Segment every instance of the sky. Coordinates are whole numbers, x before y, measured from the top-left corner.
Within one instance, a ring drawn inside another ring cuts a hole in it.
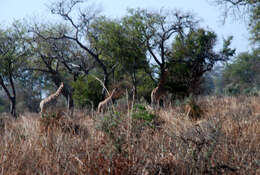
[[[198,18],[202,20],[199,26],[212,30],[217,33],[219,42],[218,43],[218,48],[222,43],[222,39],[227,37],[231,35],[235,37],[234,38],[231,47],[236,48],[238,53],[243,52],[250,50],[250,46],[248,41],[249,35],[247,29],[247,25],[242,21],[236,21],[231,18],[229,18],[223,26],[221,19],[221,9],[209,3],[209,0],[143,0],[89,0],[89,4],[94,4],[98,7],[102,9],[101,15],[102,14],[112,18],[119,18],[125,15],[127,8],[144,8],[154,10],[159,10],[162,8],[167,9],[179,9],[185,12],[192,12]],[[10,24],[16,19],[29,19],[35,16],[37,16],[45,19],[45,21],[49,19],[51,20],[50,12],[47,7],[47,4],[49,4],[50,0],[0,0],[0,24],[5,26]]]

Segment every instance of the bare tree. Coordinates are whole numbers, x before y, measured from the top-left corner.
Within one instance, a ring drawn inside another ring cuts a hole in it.
[[[226,19],[231,16],[235,18],[236,19],[242,19],[247,21],[247,23],[250,15],[251,15],[252,9],[253,9],[260,5],[258,0],[207,0],[210,2],[214,5],[217,5],[221,10],[223,14],[223,23],[225,23]]]

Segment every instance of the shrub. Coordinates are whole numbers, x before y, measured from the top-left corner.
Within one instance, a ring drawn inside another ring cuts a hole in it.
[[[96,108],[98,104],[102,99],[102,92],[101,94],[102,88],[100,84],[94,77],[90,76],[86,77],[88,78],[81,77],[75,82],[72,83],[72,87],[74,88],[73,97],[77,106],[81,108],[88,105],[92,105],[92,103]],[[94,106],[90,106],[92,107]]]
[[[148,111],[146,109],[144,105],[140,104],[135,104],[133,110],[132,118],[134,119],[143,120],[148,122],[152,122],[155,119],[156,115],[152,114]]]
[[[185,107],[185,111],[188,117],[192,119],[200,119],[202,116],[202,110],[198,104],[196,102],[193,96],[191,96],[187,98],[186,99],[184,103],[186,104]]]
[[[112,144],[116,149],[120,154],[122,151],[122,146],[126,141],[125,132],[121,132],[121,128],[123,124],[124,125],[125,122],[123,122],[122,118],[118,112],[112,112],[110,113],[109,113],[103,117],[99,120],[97,125],[97,129],[102,131],[110,138],[108,139],[112,141]]]

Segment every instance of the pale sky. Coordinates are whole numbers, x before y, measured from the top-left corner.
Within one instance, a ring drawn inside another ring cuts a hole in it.
[[[202,19],[201,26],[208,28],[212,30],[217,33],[219,42],[221,44],[222,38],[226,38],[231,35],[233,35],[234,39],[232,43],[232,47],[236,48],[237,52],[241,52],[250,50],[250,46],[248,41],[249,35],[246,24],[240,21],[233,21],[230,17],[224,25],[220,22],[221,18],[221,12],[219,8],[209,4],[210,3],[206,0],[143,0],[89,0],[90,4],[95,4],[102,7],[102,14],[112,18],[124,16],[127,8],[147,8],[153,10],[159,10],[160,8],[171,9],[180,9],[185,12],[188,11],[194,13],[196,17]],[[6,25],[11,24],[14,19],[18,19],[29,18],[36,16],[45,17],[45,21],[50,17],[50,13],[46,6],[50,0],[0,0],[0,25]]]

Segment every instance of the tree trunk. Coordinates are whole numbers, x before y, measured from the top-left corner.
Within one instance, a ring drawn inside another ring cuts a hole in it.
[[[73,108],[74,108],[74,102],[71,94],[68,94],[67,101],[67,107],[69,110]]]
[[[15,97],[11,97],[10,100],[10,108],[9,112],[11,113],[13,117],[17,118],[16,109],[16,98]]]
[[[9,111],[12,115],[12,116],[16,118],[17,117],[16,110],[16,95],[15,91],[14,87],[15,88],[13,83],[12,78],[8,78],[12,81],[10,81],[13,93],[13,94],[12,96],[4,82],[2,77],[0,75],[0,84],[4,90],[10,101],[10,107]]]
[[[74,102],[72,96],[72,95],[70,92],[67,96],[67,108],[71,116],[72,114],[73,116],[74,108]]]

